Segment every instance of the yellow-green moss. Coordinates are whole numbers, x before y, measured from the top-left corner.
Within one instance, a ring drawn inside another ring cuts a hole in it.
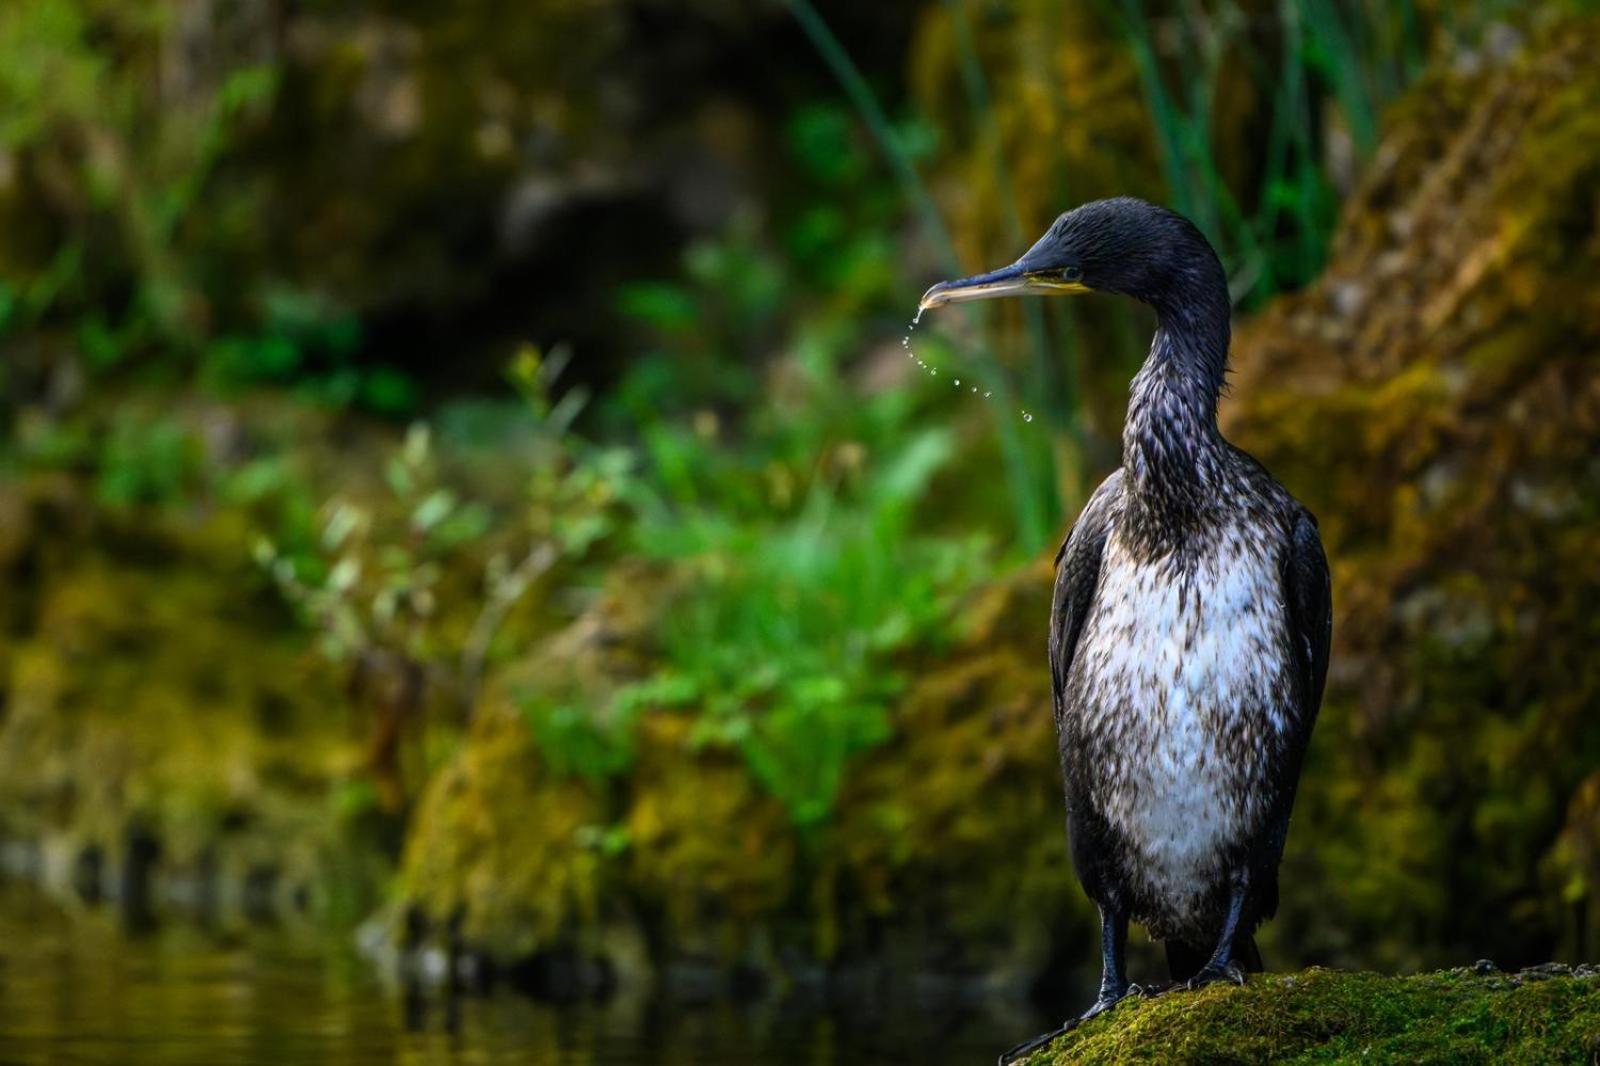
[[[5,810],[5,836],[42,843],[40,877],[58,889],[84,884],[85,869],[103,886],[125,875],[131,841],[146,840],[159,849],[161,882],[150,886],[158,899],[175,878],[197,886],[228,913],[237,905],[313,908],[331,916],[367,906],[384,866],[375,848],[360,849],[331,801],[338,782],[355,769],[339,691],[331,675],[286,625],[251,616],[248,564],[232,553],[232,538],[205,526],[180,537],[151,537],[136,559],[79,544],[69,559],[42,560],[32,588],[12,590],[29,601],[29,627],[0,650],[1,683],[9,694],[0,728],[0,806]],[[327,873],[336,866],[346,882],[330,886]],[[244,902],[245,885],[257,898]]]
[[[1132,998],[1025,1060],[1031,1066],[1147,1063],[1176,1064],[1361,1062],[1366,1063],[1512,1064],[1588,1063],[1600,1054],[1600,978],[1560,976],[1538,980],[1478,975],[1463,971],[1401,977],[1314,968],[1294,975],[1259,975],[1242,987],[1216,984],[1196,993],[1179,992],[1146,999]]]
[[[627,834],[627,875],[634,894],[659,909],[666,919],[665,934],[680,952],[730,963],[749,954],[756,930],[774,914],[780,913],[795,889],[797,844],[782,805],[759,789],[736,752],[695,752],[690,743],[691,719],[680,715],[648,717],[640,731],[637,767],[629,783],[629,802],[621,823]]]
[[[402,897],[436,923],[457,926],[465,940],[502,959],[517,959],[554,947],[570,947],[580,930],[595,922],[601,855],[584,841],[583,830],[605,824],[604,805],[584,781],[555,778],[540,766],[525,724],[513,709],[498,706],[481,715],[457,759],[435,775],[419,807],[410,830],[400,885]]]

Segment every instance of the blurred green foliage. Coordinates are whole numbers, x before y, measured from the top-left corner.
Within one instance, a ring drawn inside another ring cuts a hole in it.
[[[429,429],[416,423],[386,467],[385,478],[393,498],[379,515],[353,502],[336,498],[324,505],[316,553],[298,558],[286,555],[267,538],[257,542],[255,556],[289,598],[316,624],[324,654],[336,661],[359,659],[373,645],[394,648],[411,659],[422,660],[439,653],[430,624],[437,614],[437,589],[445,567],[461,549],[486,535],[492,516],[483,504],[461,500],[454,490],[439,483]]]
[[[624,773],[631,767],[633,752],[630,715],[616,713],[616,708],[596,708],[582,704],[554,702],[537,695],[527,695],[519,701],[541,756],[556,774],[575,775],[595,781]]]
[[[838,13],[801,2],[789,6],[842,91],[791,98],[761,145],[775,153],[759,205],[741,201],[723,225],[688,242],[678,276],[622,274],[613,288],[596,286],[589,311],[635,324],[636,351],[613,397],[593,408],[606,437],[629,437],[647,412],[749,407],[768,369],[799,343],[830,346],[841,366],[897,323],[928,276],[1010,260],[1057,209],[1092,196],[1129,191],[1166,199],[1195,218],[1220,246],[1245,304],[1308,281],[1321,266],[1341,184],[1372,145],[1377,114],[1442,38],[1467,41],[1500,12],[1495,5],[1281,3],[1022,5],[1004,12],[947,0],[912,21],[910,94],[840,42]],[[429,16],[337,10],[199,18],[170,0],[131,7],[106,0],[37,0],[0,12],[0,98],[9,106],[0,137],[13,175],[0,193],[0,221],[10,227],[0,257],[0,333],[16,348],[43,334],[73,355],[25,355],[17,367],[74,358],[113,389],[151,371],[195,379],[224,395],[260,385],[288,386],[309,401],[409,418],[420,410],[425,388],[373,347],[373,321],[420,287],[471,305],[498,267],[489,250],[457,279],[434,260],[457,254],[455,223],[437,205],[513,187],[506,137],[523,128],[499,78],[542,49],[533,30],[568,16],[543,9],[493,47],[459,89],[438,79],[468,30],[498,32],[498,15]],[[1101,464],[1126,373],[1143,352],[1125,309],[1047,309],[1031,303],[954,332],[963,360],[994,394],[1007,538],[1032,551],[1046,543]],[[576,103],[553,122],[571,138],[614,134]],[[1068,443],[1022,431],[1009,412],[1033,410]],[[515,76],[530,101],[542,101],[550,87],[536,70]],[[523,161],[538,180],[562,182],[542,158]],[[14,394],[26,370],[6,368],[0,395]],[[285,149],[305,137],[306,164],[296,169]],[[366,256],[367,282],[349,272],[346,255]],[[339,33],[351,34],[347,53],[324,49]],[[446,123],[479,130],[470,145]],[[410,208],[426,212],[414,227],[398,216]],[[295,49],[273,43],[293,28]]]
[[[782,800],[797,822],[811,825],[828,817],[848,759],[889,737],[889,709],[905,683],[894,658],[912,647],[927,647],[949,638],[956,598],[978,578],[985,555],[978,540],[928,538],[916,530],[915,515],[933,474],[950,458],[949,435],[926,430],[882,457],[868,457],[861,445],[848,441],[823,460],[834,468],[805,487],[785,485],[782,467],[768,468],[767,491],[793,499],[793,516],[775,522],[736,518],[688,486],[697,479],[688,472],[681,499],[652,511],[640,525],[641,548],[678,559],[692,576],[681,607],[664,617],[660,639],[673,701],[697,708],[696,742],[729,744],[741,750],[758,780]],[[725,488],[736,500],[749,489],[734,482]]]
[[[821,343],[809,350],[779,398],[753,402],[741,429],[725,427],[706,409],[687,417],[655,416],[639,425],[641,441],[636,458],[609,457],[629,517],[609,549],[660,561],[676,573],[675,608],[662,617],[658,672],[595,705],[534,691],[521,700],[536,735],[557,768],[594,778],[621,773],[629,768],[630,734],[641,712],[687,708],[697,719],[692,742],[740,750],[755,777],[784,803],[797,823],[816,824],[828,818],[848,760],[890,736],[889,710],[904,684],[895,659],[912,648],[935,646],[951,637],[955,605],[992,557],[982,536],[928,536],[917,529],[931,481],[953,458],[950,431],[914,428],[915,405],[900,393],[858,396]]]
[[[101,448],[98,471],[97,490],[100,499],[108,504],[165,503],[183,498],[196,482],[200,456],[199,444],[184,426],[158,418],[147,420],[130,413],[116,418]]]
[[[52,166],[46,200],[53,210],[22,220],[24,232],[9,238],[7,250],[7,323],[14,328],[46,320],[76,321],[86,357],[96,367],[114,366],[140,347],[194,344],[200,337],[201,262],[188,227],[202,200],[212,193],[211,181],[238,126],[266,114],[278,80],[271,66],[246,63],[230,66],[193,94],[164,93],[150,65],[156,45],[177,11],[170,4],[129,5],[101,0],[45,0],[8,6],[0,18],[0,99],[7,101],[0,142],[12,156],[43,155]],[[206,234],[205,240],[247,239],[247,206],[241,201],[232,233]]]
[[[762,374],[775,352],[791,351],[797,344],[825,348],[840,366],[870,340],[882,314],[907,306],[897,233],[903,209],[893,184],[873,166],[870,149],[842,105],[819,103],[799,108],[785,126],[782,148],[791,169],[788,198],[770,218],[738,214],[723,233],[692,243],[683,251],[680,276],[633,281],[617,289],[616,309],[643,328],[645,348],[633,361],[614,398],[616,413],[633,423],[665,410],[681,411],[698,404],[757,405]]]

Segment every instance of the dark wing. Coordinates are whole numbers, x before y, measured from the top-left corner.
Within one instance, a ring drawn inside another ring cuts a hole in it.
[[[1071,856],[1084,890],[1098,904],[1112,903],[1118,894],[1110,829],[1088,801],[1083,747],[1077,737],[1075,716],[1068,715],[1068,681],[1075,654],[1096,594],[1106,542],[1122,509],[1121,471],[1109,476],[1084,508],[1058,554],[1049,643],[1054,710],[1064,778]]]
[[[1332,632],[1331,581],[1327,562],[1315,518],[1302,508],[1296,519],[1284,568],[1285,591],[1296,663],[1299,692],[1298,721],[1304,734],[1303,747],[1319,710],[1326,681]]]
[[[1256,867],[1257,919],[1271,918],[1277,907],[1277,867],[1282,855],[1303,760],[1322,699],[1328,667],[1332,628],[1330,573],[1314,516],[1302,508],[1297,508],[1283,565],[1283,589],[1288,616],[1295,689],[1292,723],[1285,740],[1270,830]]]
[[[1107,478],[1091,498],[1069,532],[1056,557],[1056,577],[1053,597],[1049,649],[1055,717],[1058,729],[1062,726],[1066,685],[1076,648],[1098,584],[1102,554],[1116,514],[1120,508],[1121,474],[1120,469]]]

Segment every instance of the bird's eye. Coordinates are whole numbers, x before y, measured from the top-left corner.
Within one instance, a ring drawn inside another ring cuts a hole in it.
[[[1076,282],[1081,280],[1083,272],[1081,268],[1077,266],[1067,266],[1062,269],[1061,276],[1064,281],[1071,282]]]

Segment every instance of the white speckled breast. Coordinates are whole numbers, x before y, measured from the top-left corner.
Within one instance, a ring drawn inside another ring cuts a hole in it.
[[[1137,558],[1115,532],[1108,538],[1095,597],[1068,679],[1070,727],[1083,751],[1090,798],[1126,845],[1125,876],[1155,913],[1136,916],[1157,936],[1208,935],[1204,903],[1224,877],[1226,854],[1259,828],[1266,813],[1262,784],[1268,761],[1285,733],[1291,671],[1285,661],[1287,621],[1278,559],[1245,525],[1214,528],[1182,555],[1170,554],[1147,561]]]

